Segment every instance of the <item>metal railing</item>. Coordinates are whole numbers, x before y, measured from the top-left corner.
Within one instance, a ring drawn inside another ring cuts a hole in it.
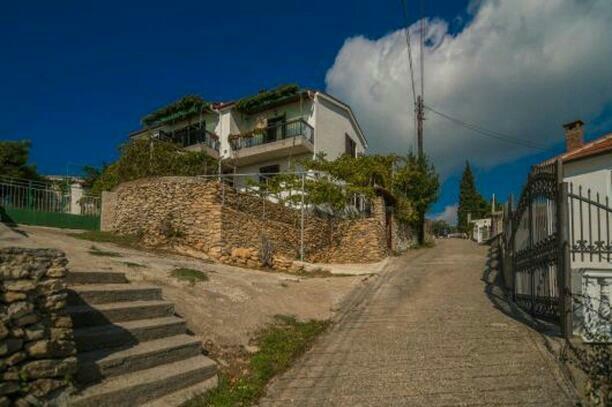
[[[612,258],[612,244],[611,240],[612,228],[612,207],[608,196],[602,197],[599,192],[593,194],[590,188],[585,193],[582,186],[575,187],[570,182],[569,187],[569,220],[570,250],[572,262],[581,262],[610,263]]]
[[[71,189],[69,185],[58,183],[40,181],[36,181],[0,176],[0,207],[18,209],[25,209],[37,212],[64,213],[69,213],[83,215],[91,215],[96,216],[100,214],[101,206],[99,197],[84,194],[77,202],[72,202]]]
[[[220,144],[219,137],[215,134],[205,129],[201,129],[194,126],[189,126],[172,133],[163,131],[160,131],[160,137],[164,140],[173,142],[183,147],[188,147],[194,145],[203,144],[218,152],[220,149]]]
[[[525,186],[522,191],[516,209],[513,208],[511,198],[504,212],[505,218],[503,222],[505,230],[500,234],[504,256],[504,265],[511,270],[504,270],[504,275],[510,278],[509,285],[512,289],[514,301],[523,309],[535,316],[558,322],[564,335],[569,335],[571,331],[570,268],[569,263],[567,185],[563,180],[561,162],[555,162],[548,165],[532,167]]]
[[[248,136],[242,135],[235,139],[230,141],[231,147],[234,151],[255,146],[274,142],[286,139],[298,137],[303,137],[311,143],[314,143],[314,129],[304,119],[296,119],[269,126],[263,129],[256,130]]]

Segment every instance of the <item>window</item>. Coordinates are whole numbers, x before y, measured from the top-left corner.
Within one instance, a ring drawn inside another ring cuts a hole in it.
[[[273,165],[265,166],[260,168],[259,171],[260,175],[259,180],[260,178],[260,183],[275,176],[276,174],[280,172],[280,167],[277,163]]]
[[[345,134],[345,154],[349,155],[352,157],[356,157],[356,142],[347,134]]]
[[[265,142],[271,142],[283,139],[285,135],[285,115],[268,119],[267,123],[267,127],[266,136]]]

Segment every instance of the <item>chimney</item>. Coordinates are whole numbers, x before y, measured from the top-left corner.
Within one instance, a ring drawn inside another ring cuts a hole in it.
[[[584,142],[584,122],[580,120],[578,120],[562,125],[565,130],[566,152],[570,152],[575,150],[583,146]]]

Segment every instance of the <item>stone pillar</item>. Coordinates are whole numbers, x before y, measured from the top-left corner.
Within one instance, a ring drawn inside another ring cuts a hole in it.
[[[113,225],[115,218],[115,210],[117,198],[117,192],[103,191],[101,197],[100,231],[113,231]]]
[[[73,183],[70,187],[71,191],[70,214],[81,215],[81,205],[80,201],[83,196],[83,189],[81,185],[77,183]]]

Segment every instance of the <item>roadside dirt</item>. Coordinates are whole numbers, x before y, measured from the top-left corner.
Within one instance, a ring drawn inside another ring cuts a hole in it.
[[[123,248],[109,243],[92,242],[74,238],[68,235],[78,231],[22,226],[12,230],[0,223],[0,247],[13,246],[47,248],[56,248],[64,251],[69,259],[69,268],[75,270],[109,270],[125,272],[131,281],[141,281],[161,286],[164,298],[175,303],[177,314],[186,319],[190,330],[202,339],[205,349],[218,359],[221,365],[231,370],[240,369],[241,362],[253,350],[248,342],[260,328],[271,321],[273,316],[278,314],[293,315],[300,320],[311,319],[323,320],[331,318],[341,302],[352,289],[368,283],[377,276],[305,277],[273,272],[260,271],[210,263],[189,257]],[[180,266],[206,272],[210,280],[192,284],[177,280],[169,273]],[[118,257],[90,254],[93,245],[100,252],[115,252]]]

